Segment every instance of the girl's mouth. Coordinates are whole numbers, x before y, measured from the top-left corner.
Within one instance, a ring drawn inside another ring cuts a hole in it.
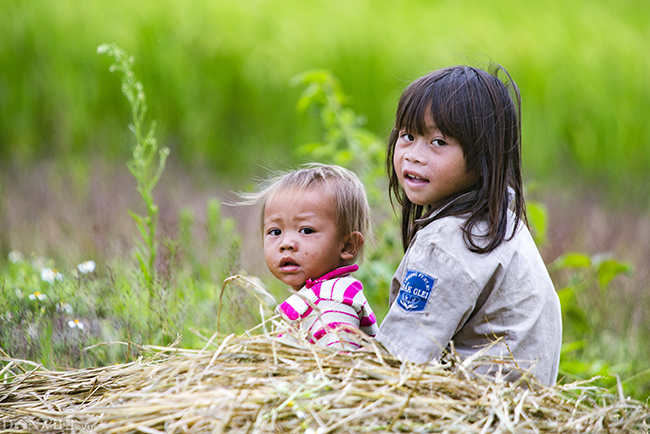
[[[416,183],[418,184],[425,183],[429,183],[429,180],[426,179],[411,173],[405,173],[404,176],[405,180],[406,180],[412,183]]]

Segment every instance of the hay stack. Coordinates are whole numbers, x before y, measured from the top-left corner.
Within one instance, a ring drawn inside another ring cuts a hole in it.
[[[108,433],[211,432],[255,433],[448,432],[478,433],[497,432],[528,433],[561,432],[647,433],[650,414],[648,406],[583,383],[546,387],[525,376],[516,384],[487,380],[471,373],[482,361],[478,358],[463,361],[451,356],[445,364],[420,366],[401,362],[387,355],[374,343],[370,352],[341,353],[309,345],[287,345],[268,333],[258,335],[229,336],[214,344],[215,349],[191,350],[155,347],[145,348],[153,354],[145,360],[107,367],[56,372],[35,368],[11,374],[0,387],[0,431],[11,432],[104,432]],[[4,376],[30,363],[3,357]]]

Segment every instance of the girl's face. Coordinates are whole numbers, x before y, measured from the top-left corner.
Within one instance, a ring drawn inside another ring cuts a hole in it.
[[[346,237],[342,234],[337,224],[332,194],[325,189],[310,188],[305,190],[280,191],[272,195],[266,202],[264,213],[264,253],[267,266],[274,276],[297,291],[302,288],[308,278],[316,279],[333,270],[346,264],[346,259],[351,259],[350,253],[346,251]]]
[[[468,173],[462,147],[455,139],[442,135],[428,115],[426,124],[427,130],[423,136],[403,129],[399,132],[393,156],[394,167],[399,183],[412,203],[423,206],[434,205],[451,195],[472,186],[478,181],[478,174]]]

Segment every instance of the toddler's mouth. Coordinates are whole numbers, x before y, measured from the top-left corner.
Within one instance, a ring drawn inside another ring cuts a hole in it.
[[[293,259],[289,258],[283,258],[280,263],[280,269],[284,271],[293,271],[298,270],[299,266]]]

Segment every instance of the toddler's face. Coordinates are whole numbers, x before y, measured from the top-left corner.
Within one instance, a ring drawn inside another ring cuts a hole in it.
[[[337,225],[332,194],[325,189],[311,188],[306,190],[291,190],[277,192],[267,200],[264,215],[264,253],[267,266],[274,276],[297,291],[302,288],[308,278],[315,279],[345,264],[342,256],[345,246],[344,237]]]
[[[400,184],[411,202],[417,205],[433,205],[447,197],[471,186],[478,181],[478,176],[472,173],[468,173],[462,147],[455,139],[443,135],[430,119],[427,123],[427,130],[423,135],[419,135],[415,132],[401,130],[396,143],[393,158],[395,171]]]

